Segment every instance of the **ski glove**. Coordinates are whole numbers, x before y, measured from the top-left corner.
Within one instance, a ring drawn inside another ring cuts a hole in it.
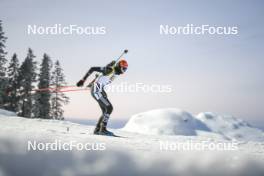
[[[78,86],[76,87],[82,87],[84,83],[84,80],[80,80],[76,85]]]

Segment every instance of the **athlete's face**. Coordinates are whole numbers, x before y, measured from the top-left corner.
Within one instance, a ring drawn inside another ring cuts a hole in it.
[[[115,72],[117,75],[124,74],[127,69],[126,68],[124,69],[119,67],[121,66],[116,66],[114,70],[115,70]]]
[[[127,69],[127,66],[126,68],[124,67],[122,68],[121,69],[122,73],[125,73]]]

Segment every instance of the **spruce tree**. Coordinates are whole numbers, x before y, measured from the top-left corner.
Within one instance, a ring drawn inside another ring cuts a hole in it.
[[[10,61],[7,72],[8,76],[8,93],[7,104],[6,109],[12,111],[17,112],[18,110],[19,92],[18,92],[20,87],[19,82],[19,61],[17,57],[16,53],[14,53]]]
[[[5,57],[7,53],[6,51],[5,53],[5,44],[7,37],[5,37],[5,32],[4,34],[2,26],[2,22],[0,19],[0,108],[4,108],[5,100],[6,102],[6,93],[7,81],[8,83],[6,76],[6,63],[7,61]]]
[[[56,92],[52,94],[51,103],[51,114],[53,118],[53,119],[64,120],[63,113],[64,115],[63,105],[67,104],[69,101],[69,99],[64,93],[60,92]],[[63,70],[60,65],[59,61],[56,61],[54,67],[54,69],[52,73],[52,85],[55,87],[59,87],[65,85],[66,85],[65,77],[63,73]]]
[[[50,114],[51,114],[50,110],[51,108],[50,101],[51,93],[48,91],[40,91],[35,94],[34,117],[41,118],[49,119],[51,118]],[[48,88],[50,86],[51,76],[51,71],[52,63],[49,56],[46,54],[44,54],[42,62],[40,66],[40,72],[38,78],[38,89]]]
[[[33,118],[32,117],[33,100],[32,93],[32,89],[34,88],[34,84],[36,81],[36,77],[37,73],[36,72],[37,70],[36,63],[34,60],[35,56],[34,55],[32,49],[29,48],[28,51],[27,57],[26,57],[21,66],[19,72],[19,83],[21,87],[20,88],[20,101],[19,106],[20,104],[20,110],[19,115],[23,117]]]

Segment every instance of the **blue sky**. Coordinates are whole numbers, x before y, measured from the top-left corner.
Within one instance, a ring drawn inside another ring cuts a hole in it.
[[[67,1],[57,0],[35,1],[31,0],[17,1],[0,0],[0,14],[8,40],[6,45],[9,59],[15,51],[21,60],[25,58],[27,48],[31,46],[39,62],[44,52],[48,53],[53,59],[59,59],[64,68],[68,83],[75,84],[91,66],[97,66],[104,65],[118,56],[123,49],[128,48],[130,51],[126,58],[130,64],[127,74],[117,79],[114,83],[117,84],[125,81],[130,83],[139,82],[150,84],[171,84],[174,92],[167,94],[143,93],[110,93],[109,97],[114,107],[113,118],[120,119],[125,119],[136,113],[156,108],[175,107],[184,109],[194,114],[205,111],[211,111],[223,114],[231,114],[246,119],[261,121],[264,114],[263,106],[264,102],[264,84],[263,69],[264,65],[263,52],[264,27],[263,16],[263,1],[258,0],[248,1],[171,1],[167,0],[147,1],[124,1],[118,0],[90,1]],[[35,25],[51,25],[58,24],[67,25],[74,24],[81,26],[106,26],[107,35],[99,36],[72,35],[68,36],[56,35],[35,36],[26,34],[27,25]],[[187,24],[201,25],[205,24],[221,26],[239,26],[239,35],[231,36],[205,35],[201,36],[191,35],[163,36],[158,33],[160,24],[176,26],[183,26]],[[74,117],[91,119],[96,118],[100,115],[100,109],[88,92],[75,92],[67,94],[71,97],[71,103],[65,108],[67,117]]]

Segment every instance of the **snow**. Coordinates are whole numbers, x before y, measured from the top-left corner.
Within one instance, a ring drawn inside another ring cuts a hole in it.
[[[167,135],[183,135],[187,136],[192,135],[197,135],[197,131],[195,130],[203,130],[208,131],[207,127],[204,125],[199,121],[193,117],[190,113],[178,109],[170,108],[168,109],[159,109],[153,110],[146,112],[133,115],[123,129],[123,130],[131,132],[137,132],[143,134]]]
[[[196,136],[216,136],[225,139],[232,139],[244,141],[264,141],[264,135],[262,130],[255,128],[251,127],[249,124],[242,120],[229,115],[218,115],[218,114],[209,112],[201,113],[195,116],[185,111],[179,109],[173,108],[169,108],[167,109],[157,109],[137,114],[132,116],[123,129],[125,131],[137,133],[141,134],[156,135],[173,135]]]
[[[16,116],[16,113],[14,112],[9,111],[1,109],[0,110],[0,117],[12,116]]]
[[[124,175],[130,176],[139,175],[199,175],[203,176],[212,175],[264,175],[264,142],[251,140],[245,141],[234,141],[220,137],[219,133],[214,133],[212,129],[228,134],[232,128],[222,128],[226,122],[236,124],[240,121],[239,128],[252,128],[242,121],[232,118],[226,121],[224,116],[214,115],[209,117],[207,113],[194,116],[187,112],[176,109],[162,109],[148,112],[133,116],[124,129],[111,129],[114,133],[123,137],[112,137],[92,135],[93,126],[89,126],[63,121],[39,119],[30,119],[18,117],[14,117],[14,114],[1,110],[0,121],[0,176],[33,175],[59,175],[64,176],[87,175],[105,175],[109,176]],[[62,143],[69,143],[73,141],[84,144],[88,143],[93,144],[105,144],[106,150],[61,150],[57,151],[53,150],[43,150],[33,151],[27,149],[29,141],[36,141],[39,143],[54,143],[59,140]],[[234,150],[161,150],[160,146],[160,142],[173,144],[188,143],[190,141],[194,143],[201,143],[208,140],[212,144],[231,143],[235,143],[238,147]],[[138,128],[135,118],[148,127],[142,131],[147,134],[130,132],[133,131],[132,125]],[[214,121],[223,124],[221,125],[210,126],[206,119],[215,119],[220,119]],[[151,125],[146,125],[148,119],[151,119]],[[157,131],[153,130],[154,127],[160,128]],[[171,130],[160,130],[165,127]],[[125,131],[126,128],[132,131]],[[174,122],[172,125],[168,122]]]
[[[264,135],[262,130],[253,127],[249,124],[241,119],[233,117],[234,116],[228,115],[220,115],[215,113],[209,112],[204,112],[206,113],[201,113],[197,115],[197,118],[207,125],[208,128],[213,132],[215,132],[223,135],[229,138],[234,139],[246,141],[264,141]]]

